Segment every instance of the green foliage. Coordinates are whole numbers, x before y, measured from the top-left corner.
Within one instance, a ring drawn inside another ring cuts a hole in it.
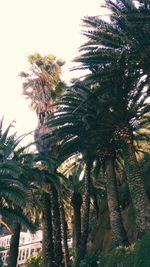
[[[137,242],[132,244],[128,247],[126,247],[120,246],[116,248],[111,250],[106,254],[105,255],[103,259],[101,259],[99,266],[102,267],[114,267],[118,266],[125,267],[146,267],[150,266],[150,233],[147,233],[142,239],[137,241]]]
[[[99,256],[96,254],[87,254],[84,259],[84,260],[81,261],[80,265],[81,267],[85,267],[98,266],[97,264],[99,261]]]
[[[35,227],[31,223],[25,213],[22,209],[28,205],[25,205],[31,203],[31,195],[30,191],[31,187],[29,182],[26,180],[29,178],[29,174],[32,167],[32,163],[27,164],[27,155],[29,163],[29,154],[25,154],[26,147],[19,147],[21,141],[23,137],[17,137],[16,134],[10,134],[11,127],[13,127],[13,123],[9,124],[9,125],[4,131],[3,122],[2,118],[0,121],[0,196],[1,200],[0,205],[0,214],[6,218],[9,217],[10,221],[13,220],[17,221],[26,226],[30,228],[31,231],[35,230]]]
[[[63,90],[65,85],[63,81],[62,81],[60,77],[61,75],[61,68],[64,64],[64,61],[58,59],[53,55],[42,56],[38,53],[34,53],[34,54],[29,56],[28,59],[29,63],[30,73],[21,72],[20,75],[24,80],[23,87],[23,93],[27,98],[31,100],[31,108],[35,110],[36,110],[37,114],[47,111],[50,107],[52,101],[56,100],[56,98],[60,96]]]
[[[25,263],[25,266],[28,267],[40,267],[42,262],[42,257],[40,253],[38,253],[38,254],[30,256]]]
[[[140,267],[146,267],[150,266],[150,233],[148,233],[148,234],[144,236],[142,240],[138,241],[136,245],[135,262],[135,266]]]
[[[115,267],[120,264],[122,264],[123,267],[133,267],[134,265],[134,256],[135,250],[134,252],[135,246],[135,244],[130,245],[132,246],[126,247],[120,246],[115,249],[112,249],[105,257],[102,261],[99,266],[111,267]]]
[[[101,256],[97,254],[87,253],[85,257],[80,263],[80,267],[89,267],[96,266],[94,267],[98,266],[98,265],[100,261]],[[75,266],[74,263],[72,266],[76,267]]]

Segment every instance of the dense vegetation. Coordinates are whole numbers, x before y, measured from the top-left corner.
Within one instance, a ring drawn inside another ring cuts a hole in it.
[[[31,106],[37,114],[38,122],[35,137],[36,152],[31,152],[29,148],[19,146],[20,138],[16,138],[16,135],[9,135],[10,126],[3,132],[2,121],[0,129],[0,161],[1,183],[0,196],[1,200],[0,209],[3,224],[13,232],[8,260],[8,267],[15,267],[18,254],[18,245],[21,228],[33,230],[43,229],[42,255],[32,257],[27,261],[26,266],[41,266],[45,267],[60,266],[125,266],[150,266],[150,168],[149,164],[150,130],[150,107],[149,103],[150,89],[150,66],[149,62],[150,48],[150,5],[148,0],[118,0],[116,5],[114,1],[106,0],[106,6],[110,11],[109,22],[98,17],[86,17],[82,19],[85,26],[84,34],[88,41],[81,46],[79,56],[73,60],[79,64],[73,69],[87,70],[87,74],[80,79],[74,79],[69,87],[61,79],[61,69],[64,63],[52,55],[42,57],[38,52],[28,58],[30,67],[29,73],[21,72],[20,75],[23,79],[23,94],[31,100]],[[72,237],[72,248],[68,248],[68,241]]]

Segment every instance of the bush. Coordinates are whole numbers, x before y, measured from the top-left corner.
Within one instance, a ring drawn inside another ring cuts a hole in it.
[[[130,245],[132,246],[126,247],[120,246],[114,249],[113,249],[106,254],[103,259],[102,262],[100,262],[99,266],[104,267],[114,267],[118,266],[123,267],[133,267],[134,265],[134,250],[135,244]]]
[[[136,243],[132,244],[128,247],[126,247],[120,246],[116,248],[111,250],[106,254],[104,256],[100,261],[99,267],[117,267],[115,266],[122,267],[149,267],[150,265],[150,233],[147,233],[142,239],[137,241]]]
[[[146,234],[142,239],[143,240],[139,240],[136,245],[135,262],[136,263],[134,263],[136,267],[149,267],[150,265],[150,233]]]
[[[42,259],[41,254],[37,253],[37,254],[31,256],[26,260],[25,265],[27,267],[40,267],[42,262]]]
[[[87,254],[86,254],[85,258],[80,263],[80,267],[93,267],[94,265],[94,267],[98,266],[99,260],[99,255],[95,254],[91,254],[89,253]]]

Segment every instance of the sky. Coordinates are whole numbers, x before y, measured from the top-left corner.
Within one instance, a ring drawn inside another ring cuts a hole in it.
[[[26,58],[33,53],[38,52],[43,56],[48,54],[52,54],[66,62],[63,71],[63,79],[66,83],[71,79],[78,76],[80,73],[71,72],[68,70],[76,64],[71,61],[79,54],[78,49],[85,40],[81,33],[84,28],[83,28],[81,19],[85,16],[105,15],[104,11],[100,6],[103,2],[103,0],[0,0],[0,118],[4,117],[4,125],[8,126],[14,119],[16,122],[14,126],[18,136],[29,132],[35,129],[37,124],[36,114],[29,108],[29,102],[22,94],[22,81],[18,74],[22,71],[28,71],[29,66]],[[26,142],[33,137],[29,136],[25,142]]]

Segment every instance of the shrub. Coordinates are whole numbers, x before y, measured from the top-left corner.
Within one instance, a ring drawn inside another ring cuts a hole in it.
[[[136,245],[135,262],[136,263],[134,263],[136,267],[149,267],[150,265],[150,233],[146,234],[142,239],[143,240],[139,240]]]
[[[95,254],[93,254],[87,253],[85,257],[80,263],[80,267],[91,267],[96,266],[94,267],[98,266],[99,259],[99,255]]]
[[[25,263],[25,266],[28,267],[40,267],[41,265],[42,259],[41,254],[38,253],[29,257],[28,258]]]
[[[103,255],[104,256],[100,261],[99,267],[117,267],[115,266],[124,267],[149,267],[150,265],[150,233],[147,233],[141,240],[137,240],[137,242],[133,244],[132,244],[128,247],[126,247],[120,246],[114,249],[110,250],[107,254]]]
[[[103,260],[100,262],[99,266],[104,267],[114,267],[118,266],[123,267],[133,267],[134,265],[134,250],[135,244],[130,245],[132,246],[126,247],[120,246],[116,248],[111,250],[105,255]]]

